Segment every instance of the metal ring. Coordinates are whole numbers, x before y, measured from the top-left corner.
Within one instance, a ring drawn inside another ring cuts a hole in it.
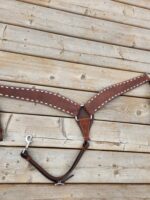
[[[65,184],[60,181],[59,181],[53,185],[57,186],[61,186]]]
[[[80,121],[79,120],[76,114],[75,119],[76,121]],[[93,115],[91,113],[90,118],[91,119],[93,119]]]

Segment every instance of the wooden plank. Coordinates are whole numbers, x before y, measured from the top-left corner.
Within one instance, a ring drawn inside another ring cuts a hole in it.
[[[150,183],[150,172],[149,168],[150,164],[150,158],[149,154],[135,153],[118,152],[104,151],[95,151],[88,150],[83,157],[74,171],[74,177],[68,180],[69,183]],[[32,166],[25,160],[21,158],[20,153],[22,148],[1,147],[0,156],[1,160],[0,167],[0,183],[48,183],[51,182],[44,177]],[[78,150],[54,149],[35,148],[31,149],[30,147],[30,151],[35,160],[41,165],[49,172],[56,176],[62,175],[70,166],[73,162],[77,154]]]
[[[85,65],[73,63],[58,61],[50,59],[47,59],[30,56],[23,55],[5,52],[0,51],[0,79],[2,80],[18,82],[50,86],[60,87],[74,89],[92,91],[98,91],[109,85],[113,84],[135,77],[139,75],[139,73],[123,71],[122,70],[108,69],[100,67],[100,68],[92,66]],[[124,95],[130,96],[134,96],[150,98],[149,84],[144,84],[144,85],[133,90]],[[36,76],[32,76],[35,72],[39,74]],[[150,67],[149,70],[150,72]]]
[[[126,200],[148,200],[150,195],[150,186],[148,185],[143,185],[120,184],[122,185],[116,184],[108,184],[110,185],[102,184],[91,184],[93,185],[87,184],[77,184],[79,185],[73,184],[68,184],[62,187],[56,187],[49,184],[32,184],[28,185],[22,184],[24,185],[14,184],[2,184],[4,185],[0,185],[0,199],[3,200],[20,200],[20,199],[24,200],[28,199],[29,200],[37,200],[41,199],[41,200],[45,199],[52,200],[56,199],[59,200],[65,199],[63,200],[82,200],[80,199],[88,200],[92,199],[93,200]]]
[[[111,67],[120,68],[128,68],[134,72],[134,65],[140,65],[137,63],[141,63],[140,66],[150,63],[150,52],[118,46],[101,43],[80,39],[50,33],[38,31],[20,27],[9,25],[0,24],[0,29],[2,33],[0,40],[0,50],[15,52],[18,52],[24,54],[33,55],[62,60],[81,63],[89,64],[94,65]]]
[[[136,6],[143,8],[150,9],[150,1],[148,0],[137,0],[139,1],[135,0],[112,0],[114,1],[123,3]]]
[[[83,140],[82,134],[77,125],[74,119],[59,117],[36,116],[32,115],[1,113],[1,120],[2,124],[4,140],[0,142],[0,146],[25,146],[25,139],[26,135],[33,135],[34,139],[32,146],[37,147],[48,147],[71,148],[79,148],[82,146]],[[146,125],[142,125],[122,123],[111,122],[101,121],[95,121],[91,129],[90,134],[91,141],[90,142],[90,149],[110,150],[125,151],[150,152],[150,148],[149,144],[150,138],[149,132],[150,130],[150,126]]]
[[[88,16],[95,18],[103,19],[116,22],[132,25],[145,28],[150,28],[149,19],[150,21],[150,14],[149,10],[148,10],[134,6],[120,3],[114,1],[106,0],[85,0],[57,0],[53,1],[43,0],[19,0],[21,1],[35,4],[43,6],[57,9],[62,10],[69,12],[76,13],[83,15]],[[131,1],[133,0],[127,0],[129,1],[134,4],[134,3],[144,5],[144,7],[150,8],[149,7],[149,0],[138,0]],[[125,0],[121,0],[119,1],[123,1]],[[147,3],[144,2],[146,1]]]
[[[150,50],[150,30],[139,28],[102,20],[83,16],[56,10],[49,8],[42,7],[15,1],[10,0],[4,1],[6,0],[0,0],[0,21],[4,23],[14,24],[16,25],[23,26],[40,30],[45,31],[72,36],[80,38],[103,42],[137,48],[140,49]],[[11,12],[13,9],[13,13]]]
[[[150,109],[149,99],[129,97],[122,96],[109,103],[103,108],[100,111],[95,114],[95,119],[102,120],[119,121],[133,123],[150,124],[150,116],[149,107]],[[69,116],[57,110],[53,109],[51,109],[46,106],[41,105],[28,102],[14,100],[1,97],[0,99],[1,111],[10,112],[22,113],[26,113],[42,115]],[[35,88],[44,89],[46,89],[51,91],[58,92],[61,94],[65,95],[66,97],[70,98],[79,103],[84,104],[92,95],[93,97],[93,93],[90,92],[76,91],[58,88],[48,87],[41,87],[39,86]],[[5,83],[5,84],[22,86],[27,87],[35,87],[35,86],[23,84],[0,82],[1,83]]]

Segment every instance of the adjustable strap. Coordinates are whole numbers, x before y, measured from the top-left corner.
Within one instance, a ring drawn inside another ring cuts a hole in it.
[[[47,178],[53,182],[57,185],[62,185],[69,179],[75,175],[70,175],[71,173],[77,165],[84,153],[88,148],[89,146],[89,144],[86,140],[83,144],[83,145],[72,166],[71,167],[64,175],[57,177],[54,176],[50,174],[34,160],[29,154],[27,150],[28,149],[26,149],[21,152],[21,156],[25,159],[31,164],[42,174]]]
[[[47,106],[52,107],[66,113],[70,115],[75,116],[77,115],[80,108],[80,105],[70,99],[63,96],[58,93],[51,92],[46,90],[36,89],[23,87],[19,87],[4,85],[0,85],[0,96],[3,97],[20,100],[37,103]],[[2,130],[0,127],[0,140],[2,140]]]
[[[141,85],[145,84],[146,82],[150,82],[150,79],[148,75],[147,74],[143,74],[143,75],[136,77],[133,78],[126,81],[121,82],[110,86],[105,88],[98,93],[89,100],[85,105],[85,109],[92,115],[97,111],[100,109],[109,102],[113,100],[115,98],[135,88],[140,86]]]

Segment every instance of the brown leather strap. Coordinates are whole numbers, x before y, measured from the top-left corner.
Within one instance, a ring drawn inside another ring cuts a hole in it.
[[[116,98],[117,97],[135,88],[140,86],[141,85],[145,84],[145,83],[150,81],[150,79],[148,75],[147,74],[143,74],[143,75],[136,77],[133,78],[126,81],[121,82],[107,87],[102,90],[90,99],[85,105],[85,109],[92,115],[97,111],[100,109],[109,102]]]
[[[70,115],[75,116],[77,115],[79,108],[80,110],[80,105],[70,99],[63,96],[58,93],[51,92],[46,90],[36,89],[29,88],[23,87],[8,86],[4,85],[0,85],[0,96],[4,97],[9,98],[20,100],[42,104],[46,106],[52,107],[66,113]]]
[[[51,92],[46,90],[36,89],[23,87],[19,87],[4,85],[0,85],[0,96],[25,101],[39,103],[48,106],[52,107],[66,113],[76,117],[79,115],[81,108],[79,104],[63,96],[58,93]],[[85,140],[89,140],[89,132],[91,125],[92,120],[91,119],[90,121],[91,115],[93,119],[93,114],[109,102],[115,98],[149,81],[150,81],[150,79],[147,74],[142,75],[120,83],[115,84],[103,89],[97,94],[93,97],[85,104],[84,109],[88,114],[89,115],[83,116],[84,117],[79,116],[84,119],[76,120],[83,134]],[[2,130],[0,127],[0,141],[2,141]]]
[[[94,117],[88,113],[84,106],[81,105],[80,109],[77,116],[75,118],[78,125],[79,126],[82,133],[85,141],[91,140],[90,139],[89,135],[90,133],[90,129],[92,125]]]
[[[80,105],[77,103],[68,98],[63,96],[58,93],[51,92],[46,90],[36,89],[23,87],[19,87],[4,85],[0,85],[0,96],[3,97],[19,100],[37,103],[47,106],[52,107],[68,114],[74,116],[76,116],[80,108]],[[2,128],[0,128],[0,141],[4,140],[3,139],[2,132]]]
[[[70,178],[74,176],[75,175],[70,175],[71,173],[77,165],[84,153],[87,149],[88,149],[89,145],[88,141],[85,141],[83,144],[83,145],[78,155],[70,169],[63,175],[58,177],[56,177],[50,174],[35,161],[29,154],[27,150],[23,150],[21,153],[21,156],[25,159],[31,164],[41,173],[47,178],[53,182],[59,185],[60,183],[60,185],[65,183],[65,181],[66,181]]]
[[[52,107],[67,113],[74,116],[81,130],[85,140],[82,148],[73,164],[69,170],[64,175],[59,177],[55,177],[46,172],[40,165],[33,160],[26,150],[21,153],[21,156],[27,160],[41,172],[45,176],[49,179],[56,183],[63,183],[67,180],[72,177],[70,174],[74,168],[75,168],[82,156],[85,151],[89,146],[89,133],[93,120],[93,114],[110,101],[124,93],[129,91],[147,82],[150,82],[148,75],[144,74],[144,75],[130,79],[128,80],[105,88],[89,100],[85,105],[86,106],[81,106],[73,101],[56,93],[50,92],[43,90],[26,88],[0,85],[0,96],[21,100],[39,103],[45,105]],[[0,139],[2,139],[2,134],[0,129]]]

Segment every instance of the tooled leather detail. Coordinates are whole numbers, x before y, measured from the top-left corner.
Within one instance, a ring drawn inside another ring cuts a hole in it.
[[[90,99],[85,105],[86,110],[91,114],[93,114],[100,109],[109,102],[113,100],[115,98],[139,86],[144,84],[150,80],[149,76],[147,74],[143,74],[143,75],[136,77],[133,78],[126,81],[121,82],[107,87],[102,90]]]
[[[78,114],[76,120],[79,126],[83,136],[84,140],[87,141],[91,138],[89,136],[90,132],[90,129],[93,122],[93,115],[90,115],[85,108],[84,106],[85,105],[81,106]]]
[[[76,116],[80,107],[80,105],[70,99],[63,96],[58,93],[51,92],[46,90],[36,89],[29,88],[23,87],[19,87],[2,85],[0,87],[0,96],[4,97],[9,98],[20,100],[37,103],[42,104],[46,106],[52,107],[68,114],[73,115],[71,116]]]
[[[79,125],[81,129],[82,135],[83,133],[84,140],[89,140],[90,138],[89,137],[89,133],[91,125],[91,119],[87,118],[83,118],[85,119],[80,119],[79,121]]]
[[[110,101],[118,96],[143,84],[147,82],[150,82],[150,78],[145,74],[144,75],[116,84],[110,86],[105,88],[88,101],[85,105],[80,107],[80,105],[67,98],[62,96],[59,94],[42,90],[26,88],[17,87],[1,85],[0,88],[0,96],[21,100],[34,102],[50,106],[57,109],[76,117],[76,120],[80,128],[84,138],[83,146],[80,151],[78,155],[70,169],[64,175],[59,177],[55,177],[50,174],[46,171],[36,162],[32,158],[27,151],[22,151],[21,156],[29,162],[36,168],[46,177],[56,183],[63,183],[67,180],[73,176],[70,174],[76,166],[81,158],[84,152],[88,149],[89,145],[89,133],[91,126],[93,122],[93,114],[97,111],[103,106]],[[0,140],[2,140],[2,134],[0,129]]]

